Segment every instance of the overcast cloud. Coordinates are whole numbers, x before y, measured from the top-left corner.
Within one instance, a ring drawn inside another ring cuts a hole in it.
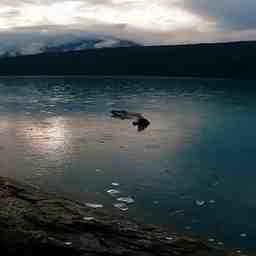
[[[52,40],[71,40],[71,38],[76,38],[89,37],[95,35],[100,35],[129,40],[148,45],[155,44],[168,44],[243,40],[256,40],[256,0],[250,0],[131,0],[12,0],[0,0],[0,50],[13,44],[26,45],[30,44],[37,48],[42,42],[45,43]]]

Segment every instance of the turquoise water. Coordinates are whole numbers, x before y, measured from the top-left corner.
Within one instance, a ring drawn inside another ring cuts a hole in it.
[[[255,249],[256,229],[256,159],[255,155],[256,149],[256,93],[255,82],[245,81],[178,79],[127,79],[49,78],[12,78],[0,79],[0,175],[12,177],[37,184],[48,190],[65,193],[84,202],[103,204],[108,211],[127,216],[140,222],[161,224],[185,233],[190,233],[223,242],[227,246],[244,249]],[[138,132],[129,120],[112,119],[110,113],[111,109],[122,109],[142,113],[152,124],[142,132]],[[112,206],[117,200],[105,192],[112,188],[121,190],[120,196],[131,196],[136,202],[128,205],[129,211],[123,212]],[[121,185],[116,187],[112,186],[113,181]]]

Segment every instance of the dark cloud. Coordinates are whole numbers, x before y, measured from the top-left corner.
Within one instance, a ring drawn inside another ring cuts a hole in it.
[[[180,4],[189,11],[195,13],[195,14],[214,21],[218,24],[218,28],[221,30],[235,30],[256,29],[256,0],[183,0],[183,3]]]

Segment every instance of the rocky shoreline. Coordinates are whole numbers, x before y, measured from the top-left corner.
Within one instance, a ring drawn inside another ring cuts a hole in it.
[[[1,255],[8,256],[24,255],[28,256],[37,255],[37,256],[49,254],[57,255],[82,256],[97,256],[95,255],[118,256],[126,255],[133,256],[137,255],[146,256],[159,255],[163,256],[167,255],[194,256],[229,256],[234,254],[221,248],[213,247],[202,241],[191,238],[168,233],[157,227],[149,226],[144,226],[111,217],[103,212],[89,208],[85,204],[42,191],[38,188],[30,185],[23,184],[8,178],[0,177],[0,239]]]

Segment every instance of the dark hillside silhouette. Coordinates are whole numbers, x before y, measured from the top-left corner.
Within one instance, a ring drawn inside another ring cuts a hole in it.
[[[256,78],[255,66],[256,62],[256,42],[235,42],[233,43],[203,44],[193,45],[165,46],[135,47],[100,49],[89,50],[60,53],[47,53],[43,54],[0,59],[0,75],[79,75],[104,76],[160,76],[195,77],[229,78],[248,79],[252,79]]]

